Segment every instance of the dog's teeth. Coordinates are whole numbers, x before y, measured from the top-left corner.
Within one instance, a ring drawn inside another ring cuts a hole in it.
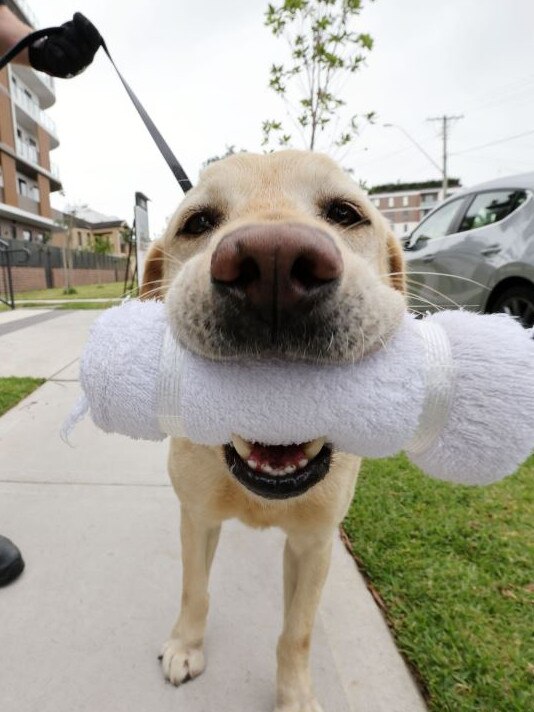
[[[309,460],[307,459],[301,459],[300,461],[299,459],[298,466],[299,468],[303,468],[308,464]]]
[[[326,442],[326,438],[318,438],[304,445],[303,449],[306,456],[309,460],[313,459],[320,451]]]
[[[256,470],[258,466],[257,460],[249,459],[245,462],[247,462],[247,464],[251,469]]]
[[[291,474],[295,472],[297,468],[293,465],[289,465],[285,468],[284,473],[287,474]]]
[[[269,474],[273,474],[273,468],[268,464],[261,464],[261,471]]]
[[[234,434],[232,436],[232,445],[243,460],[248,461],[253,448],[252,445],[239,436]]]

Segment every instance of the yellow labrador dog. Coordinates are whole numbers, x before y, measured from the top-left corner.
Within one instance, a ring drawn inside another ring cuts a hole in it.
[[[369,352],[383,347],[401,319],[405,308],[402,252],[383,219],[355,182],[327,156],[301,151],[285,151],[264,155],[240,154],[211,164],[181,203],[160,243],[156,243],[148,260],[142,296],[166,299],[173,329],[187,348],[211,359],[272,357],[337,363],[357,360]],[[329,565],[332,540],[353,496],[360,459],[334,450],[324,439],[287,446],[269,446],[245,441],[237,434],[223,447],[202,447],[182,438],[171,441],[168,470],[181,504],[183,588],[180,614],[161,655],[165,677],[177,686],[201,674],[205,665],[203,645],[208,609],[208,579],[223,520],[235,517],[251,527],[280,527],[287,536],[284,554],[284,622],[277,648],[276,712],[320,712],[321,708],[314,695],[309,669],[310,642],[316,611]]]

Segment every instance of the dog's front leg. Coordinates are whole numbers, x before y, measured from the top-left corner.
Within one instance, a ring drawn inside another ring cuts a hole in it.
[[[182,505],[181,512],[181,533],[183,576],[181,611],[170,638],[164,645],[162,653],[162,666],[166,678],[176,686],[201,674],[205,668],[203,649],[203,643],[209,604],[208,583],[209,573],[219,538],[220,526],[210,526],[197,515],[190,512]]]
[[[289,533],[284,550],[284,593],[285,605],[283,630],[278,642],[277,655],[277,704],[275,712],[322,712],[322,708],[314,697],[309,668],[310,643],[316,611],[330,562],[333,532],[328,532],[321,534]]]

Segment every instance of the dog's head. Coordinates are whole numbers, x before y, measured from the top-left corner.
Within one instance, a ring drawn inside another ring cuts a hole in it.
[[[171,326],[179,340],[190,350],[211,359],[232,359],[245,356],[302,359],[332,363],[351,362],[383,346],[398,325],[405,309],[402,250],[379,213],[347,173],[324,155],[300,151],[284,151],[265,155],[241,154],[216,162],[204,171],[196,187],[187,194],[171,221],[165,235],[149,256],[144,295],[163,295],[168,305]],[[282,477],[301,473],[315,462],[328,470],[329,450],[321,441],[287,448],[267,448],[237,439],[225,454],[232,470],[247,468],[245,485],[255,484],[262,472],[268,479],[276,478],[279,491]]]

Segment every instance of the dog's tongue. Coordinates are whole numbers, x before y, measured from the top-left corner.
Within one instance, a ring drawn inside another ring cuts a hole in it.
[[[265,446],[255,443],[249,456],[248,462],[253,462],[258,467],[263,468],[267,465],[274,470],[283,470],[289,467],[297,469],[306,465],[308,461],[302,445],[276,446]]]

